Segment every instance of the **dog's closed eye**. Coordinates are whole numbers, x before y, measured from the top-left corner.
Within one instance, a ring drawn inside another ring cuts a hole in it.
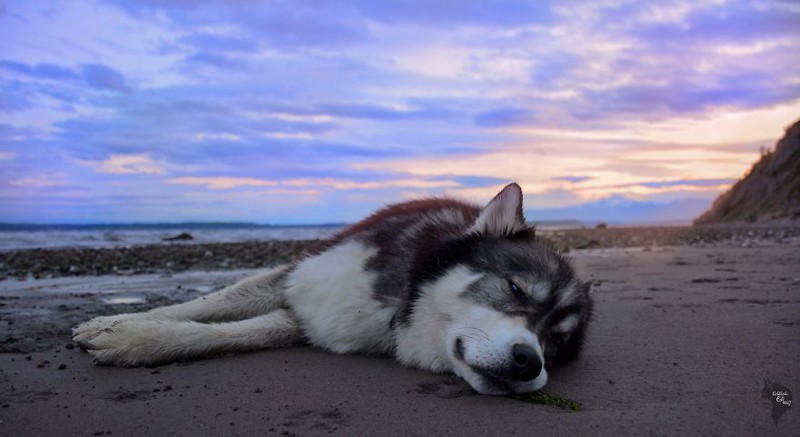
[[[553,333],[550,337],[550,341],[554,346],[558,347],[562,346],[568,342],[570,337],[570,333]]]

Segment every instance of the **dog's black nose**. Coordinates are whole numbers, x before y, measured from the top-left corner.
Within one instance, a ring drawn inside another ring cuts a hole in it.
[[[531,346],[527,344],[515,344],[512,348],[513,363],[511,375],[514,380],[525,382],[537,377],[541,373],[542,367],[542,362],[536,350]]]

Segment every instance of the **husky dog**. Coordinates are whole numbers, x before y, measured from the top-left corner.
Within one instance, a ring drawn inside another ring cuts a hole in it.
[[[96,358],[97,363],[124,366],[151,365],[227,352],[283,347],[304,341],[336,353],[390,354],[405,365],[435,372],[454,372],[481,394],[525,393],[540,389],[547,381],[547,369],[578,356],[592,311],[589,284],[579,280],[567,259],[546,242],[537,238],[522,216],[522,191],[516,183],[507,186],[483,208],[448,198],[417,200],[390,206],[339,233],[320,251],[292,265],[277,268],[196,300],[147,312],[95,318],[74,329],[74,340]]]

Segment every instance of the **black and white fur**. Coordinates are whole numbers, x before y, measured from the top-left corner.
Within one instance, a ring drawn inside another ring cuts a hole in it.
[[[74,329],[74,340],[94,356],[98,363],[125,366],[151,365],[227,352],[282,347],[305,341],[336,353],[390,354],[405,365],[436,372],[455,372],[482,394],[524,393],[544,387],[550,367],[578,356],[592,309],[588,283],[580,282],[569,262],[548,243],[537,238],[522,216],[522,189],[511,183],[483,208],[450,199],[417,200],[388,207],[334,236],[325,249],[293,265],[279,267],[199,299],[142,313],[95,318]]]

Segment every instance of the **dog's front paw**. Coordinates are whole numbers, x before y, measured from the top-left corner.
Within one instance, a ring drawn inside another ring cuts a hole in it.
[[[73,329],[73,341],[84,349],[90,349],[89,342],[101,333],[106,331],[115,327],[120,323],[125,321],[146,320],[146,313],[130,313],[126,314],[121,314],[110,316],[103,316],[94,318],[81,324]]]
[[[108,323],[94,325],[88,330],[83,331],[75,337],[78,343],[94,356],[97,364],[131,367],[156,364],[163,361],[160,357],[158,344],[149,333],[150,324],[156,322],[113,320]]]
[[[73,341],[84,349],[91,349],[90,342],[101,333],[111,329],[124,320],[124,317],[118,316],[106,316],[95,318],[81,324],[73,329]]]

